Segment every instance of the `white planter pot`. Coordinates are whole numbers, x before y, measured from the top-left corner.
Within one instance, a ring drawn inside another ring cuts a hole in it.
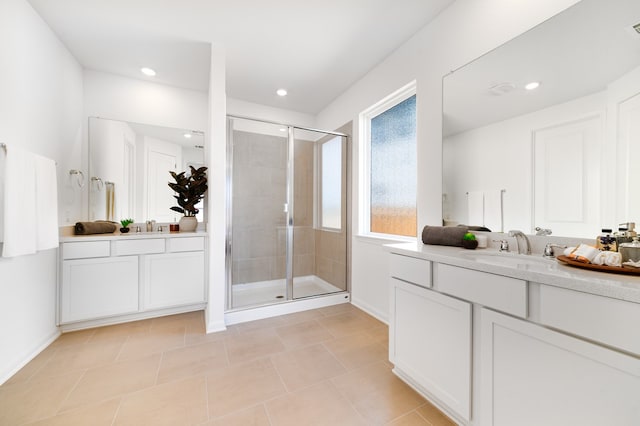
[[[198,224],[197,218],[194,216],[184,216],[180,219],[179,224],[180,232],[195,232],[196,229]]]

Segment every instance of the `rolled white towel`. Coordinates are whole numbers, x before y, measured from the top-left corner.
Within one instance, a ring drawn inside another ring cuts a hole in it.
[[[622,258],[621,253],[617,252],[606,251],[604,264],[608,266],[619,267],[623,266],[622,265]]]
[[[604,265],[609,266],[620,267],[622,258],[619,252],[606,251],[602,251],[597,254],[595,258],[590,262],[597,265]]]
[[[563,251],[564,256],[568,256],[577,248],[574,246],[572,247],[568,247]]]

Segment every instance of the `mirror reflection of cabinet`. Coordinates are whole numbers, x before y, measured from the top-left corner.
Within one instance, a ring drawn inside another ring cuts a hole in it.
[[[188,170],[190,165],[197,167],[204,165],[204,136],[202,132],[89,117],[89,171],[90,175],[89,200],[89,220],[119,220],[125,218],[132,218],[137,222],[152,220],[159,222],[172,222],[179,220],[180,214],[169,210],[175,203],[173,193],[167,184],[171,178],[169,171],[181,171]]]
[[[635,186],[640,175],[640,167],[635,167],[638,150],[632,142],[640,132],[638,123],[640,98],[640,34],[632,28],[640,22],[640,3],[636,0],[583,0],[549,20],[446,76],[443,81],[443,218],[449,222],[483,225],[468,222],[468,192],[505,190],[502,208],[505,229],[521,229],[531,234],[536,226],[553,229],[553,235],[592,238],[604,227],[615,229],[620,222],[640,222],[640,203]],[[541,82],[537,89],[527,90],[524,86],[533,81]]]

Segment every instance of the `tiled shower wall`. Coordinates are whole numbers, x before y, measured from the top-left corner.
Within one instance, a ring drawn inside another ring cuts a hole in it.
[[[343,290],[347,289],[346,275],[347,267],[346,262],[347,258],[346,245],[347,247],[346,233],[343,226],[343,231],[338,232],[319,230],[315,230],[315,275]],[[345,210],[343,207],[343,215]]]

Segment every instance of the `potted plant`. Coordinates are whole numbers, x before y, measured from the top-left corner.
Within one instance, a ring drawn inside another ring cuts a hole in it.
[[[122,233],[128,233],[129,231],[129,230],[128,226],[133,223],[134,223],[133,219],[129,218],[127,219],[122,219],[120,222],[121,226],[120,231]]]
[[[207,167],[201,167],[197,169],[190,165],[190,174],[186,176],[186,171],[177,174],[173,171],[169,171],[175,182],[169,182],[168,186],[177,194],[173,196],[177,201],[178,205],[170,208],[171,210],[184,214],[179,223],[180,231],[185,232],[192,232],[196,230],[197,226],[197,221],[196,214],[200,211],[196,206],[203,198],[208,188],[206,173]]]

